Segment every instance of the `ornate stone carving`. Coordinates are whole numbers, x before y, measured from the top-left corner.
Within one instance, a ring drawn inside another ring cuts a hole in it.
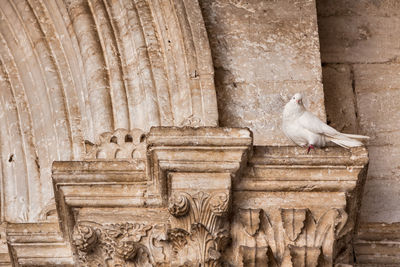
[[[79,251],[86,252],[90,251],[96,246],[98,241],[98,237],[96,232],[92,227],[82,225],[84,226],[79,226],[75,227],[72,238],[73,242],[75,246]]]
[[[266,211],[258,209],[254,210],[250,209],[240,210],[238,215],[241,222],[243,230],[250,236],[255,237],[255,247],[240,246],[240,253],[242,258],[242,262],[264,262],[270,264],[266,266],[332,266],[335,242],[346,233],[342,231],[347,221],[347,215],[345,211],[338,209],[331,209],[323,213],[319,218],[315,218],[309,209],[283,209]],[[244,221],[243,218],[252,218],[260,216],[255,221],[251,220]],[[250,232],[245,229],[259,229],[259,231]]]
[[[74,249],[77,262],[84,266],[191,266],[275,266],[310,267],[332,266],[337,263],[352,263],[349,256],[351,236],[354,224],[358,184],[363,178],[363,168],[366,162],[365,149],[346,151],[334,147],[329,151],[317,151],[312,155],[299,154],[295,148],[260,148],[250,151],[251,139],[248,130],[209,128],[161,128],[152,129],[146,137],[146,159],[94,159],[83,162],[71,162],[55,163],[53,173],[58,213],[61,219],[61,228]],[[252,155],[246,167],[247,155]]]
[[[368,159],[365,148],[346,150],[331,147],[324,150],[318,150],[311,156],[306,156],[296,148],[288,147],[259,147],[255,149],[246,171],[239,181],[233,185],[234,210],[238,211],[232,224],[233,251],[228,257],[229,261],[234,265],[263,263],[268,262],[268,266],[331,266],[335,264],[353,264],[352,239],[358,206],[360,194],[365,176],[365,165]],[[239,260],[233,255],[240,255]]]
[[[226,220],[226,216],[228,211],[229,194],[224,192],[207,193],[200,191],[193,195],[186,193],[181,193],[177,196],[171,197],[169,208],[170,213],[176,218],[172,220],[172,228],[168,234],[173,246],[174,255],[173,262],[177,266],[220,266],[221,253],[229,241],[229,225]]]
[[[140,223],[128,223],[106,224],[102,225],[91,222],[80,222],[74,229],[72,241],[77,251],[80,266],[140,266],[153,266],[158,259],[151,256],[151,252],[155,247],[146,245],[143,239],[146,238],[149,244],[154,241],[153,233],[149,234],[154,227]],[[154,233],[157,235],[160,225],[156,225]]]
[[[112,133],[108,132],[101,134],[97,143],[93,144],[87,141],[85,142],[86,148],[86,159],[110,159],[108,160],[117,159],[144,159],[145,157],[146,150],[145,133],[139,129],[135,129],[131,131],[128,131],[124,129],[118,129]]]
[[[238,213],[240,223],[241,223],[244,230],[249,236],[253,236],[259,231],[260,217],[260,209],[249,209],[243,210],[245,209],[240,209]]]

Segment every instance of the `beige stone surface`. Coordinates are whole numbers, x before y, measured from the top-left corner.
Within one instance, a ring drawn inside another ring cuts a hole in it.
[[[360,219],[361,223],[366,222],[373,222],[392,223],[399,222],[400,218],[400,214],[398,206],[399,202],[398,201],[400,190],[399,179],[390,179],[390,177],[385,179],[368,179],[365,185],[363,201],[361,208],[361,214]]]
[[[369,0],[362,0],[358,1],[346,0],[333,1],[327,0],[318,0],[317,3],[319,18],[318,19],[321,47],[321,54],[322,62],[327,63],[376,63],[383,62],[398,61],[399,51],[398,44],[396,40],[400,30],[399,26],[399,2],[395,0],[381,0],[377,1]]]
[[[397,184],[400,179],[400,166],[399,162],[400,154],[400,148],[398,136],[400,133],[400,110],[397,99],[400,99],[400,82],[399,78],[400,69],[398,64],[364,64],[360,65],[356,64],[354,70],[355,87],[360,131],[372,137],[369,142],[370,160],[369,179],[366,185],[368,189],[365,193],[365,204],[362,210],[362,220],[369,221],[396,222],[400,220],[400,213]]]
[[[327,123],[338,131],[346,133],[357,133],[358,125],[356,114],[355,97],[353,91],[353,78],[354,74],[351,66],[342,64],[335,65],[333,64],[330,64],[323,66],[322,71],[323,75],[325,99],[325,107],[327,115]]]
[[[368,64],[366,65],[355,65],[354,69],[356,85],[355,88],[357,95],[357,102],[360,122],[360,126],[364,132],[370,135],[386,132],[396,132],[400,130],[400,107],[397,100],[400,96],[400,80],[399,76],[400,72],[400,64],[372,64],[374,65]],[[382,144],[378,139],[375,144]],[[397,143],[400,141],[394,139],[393,142]]]
[[[323,77],[327,115],[333,125],[341,125],[350,122],[348,114],[355,117],[354,127],[359,133],[368,135],[372,138],[367,142],[370,158],[368,177],[362,206],[361,223],[374,222],[398,222],[400,211],[399,207],[398,188],[400,168],[399,163],[400,112],[398,103],[400,83],[399,77],[400,71],[398,60],[400,53],[398,45],[399,17],[399,2],[391,0],[373,1],[368,0],[354,1],[341,0],[337,1],[329,1],[321,0],[317,2],[318,12],[318,20],[321,44],[321,56],[324,67],[324,77]],[[348,102],[336,101],[343,98],[354,99],[354,105]],[[332,69],[344,69],[346,74],[340,75]],[[348,113],[337,113],[342,110],[349,111],[354,110],[354,114]]]
[[[281,112],[288,98],[297,92],[302,92],[305,97],[307,107],[323,119],[325,118],[321,80],[321,73],[318,36],[316,19],[315,2],[306,0],[296,1],[287,0],[275,1],[254,0],[250,1],[234,0],[200,0],[211,46],[215,71],[215,78],[218,100],[219,118],[221,126],[234,127],[248,127],[254,132],[254,141],[256,145],[275,144],[289,144],[288,140],[284,137],[280,128]]]
[[[9,250],[12,266],[22,267],[37,266],[61,266],[70,267],[74,266],[74,263],[71,250],[70,245],[62,236],[59,227],[58,223],[23,223],[19,224],[9,224],[7,227],[7,237],[9,245],[13,249]]]

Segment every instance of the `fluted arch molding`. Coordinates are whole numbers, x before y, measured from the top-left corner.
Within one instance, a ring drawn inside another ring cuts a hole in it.
[[[11,222],[31,222],[40,220],[40,215],[52,202],[51,165],[54,160],[79,160],[85,155],[84,140],[94,141],[101,133],[121,128],[129,129],[138,128],[146,131],[152,126],[216,126],[218,122],[217,104],[213,79],[213,68],[208,40],[198,2],[194,0],[5,0],[0,3],[0,139],[1,171],[1,219]]]

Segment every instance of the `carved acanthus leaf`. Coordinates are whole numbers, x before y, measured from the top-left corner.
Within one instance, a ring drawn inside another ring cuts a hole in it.
[[[257,248],[265,246],[265,243],[258,243],[263,239],[268,245],[270,256],[267,258],[275,262],[283,266],[320,266],[320,261],[323,266],[331,266],[333,263],[333,258],[332,251],[334,251],[333,247],[337,239],[343,235],[347,219],[347,215],[344,210],[332,208],[326,211],[316,221],[310,209],[289,209],[269,210],[270,215],[260,209],[251,210],[256,214],[262,214],[259,217],[259,230],[255,232],[253,227],[252,237],[257,244],[255,248],[243,248],[242,255],[243,261],[250,262],[257,262]],[[240,210],[239,221],[240,221],[244,231],[248,233],[250,224],[246,224],[250,214],[248,210]],[[269,217],[273,218],[271,221]]]
[[[178,228],[173,228],[175,229],[170,229],[168,232],[168,238],[172,243],[172,247],[174,252],[177,253],[185,247],[187,243],[187,238],[189,235],[190,234],[186,231],[182,229]]]
[[[220,266],[220,262],[221,252],[230,241],[229,231],[226,227],[227,225],[224,219],[229,207],[229,196],[227,192],[220,192],[206,193],[201,191],[192,195],[184,192],[179,193],[170,199],[169,211],[174,217],[172,228],[168,233],[169,239],[172,243],[175,256],[174,266],[186,266],[185,264],[190,264],[188,266]],[[181,255],[190,255],[185,262],[181,262],[182,258]]]
[[[148,247],[151,254],[156,264],[161,264],[165,262],[167,258],[167,256],[164,247],[168,239],[167,232],[167,226],[163,224],[158,224],[154,225],[149,237],[148,243]]]
[[[345,234],[347,234],[342,232],[347,221],[348,217],[347,213],[343,210],[339,209],[331,209],[324,213],[319,219],[316,225],[315,246],[321,246],[325,242],[326,236],[329,231],[332,231],[335,237],[335,238],[339,238]]]
[[[293,246],[289,245],[288,248],[290,252],[290,256],[292,265],[294,267],[300,266],[309,267],[317,267],[318,263],[318,259],[320,256],[321,252],[321,248],[319,247],[301,247]]]
[[[245,231],[249,236],[253,236],[258,232],[260,225],[260,213],[261,209],[240,209],[239,212],[239,219]]]
[[[73,237],[72,235],[73,243],[77,249],[83,252],[87,252],[91,250],[97,245],[98,241],[98,235],[96,232],[96,230],[89,226],[82,225],[78,225],[74,228]]]
[[[286,234],[290,241],[294,241],[297,239],[301,232],[304,227],[304,222],[306,218],[307,210],[305,209],[281,209],[281,217],[284,230]]]

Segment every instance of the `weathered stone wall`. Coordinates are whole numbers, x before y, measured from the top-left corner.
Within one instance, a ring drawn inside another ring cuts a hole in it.
[[[281,113],[284,105],[289,97],[297,92],[302,92],[306,97],[305,104],[314,112],[324,119],[325,113],[323,102],[323,93],[321,81],[321,72],[315,1],[303,0],[296,1],[290,0],[253,0],[249,1],[235,0],[200,0],[211,47],[215,72],[215,81],[218,100],[219,118],[220,126],[235,127],[248,127],[253,131],[255,145],[291,144],[283,134],[280,127]]]
[[[363,0],[359,1],[347,0],[319,0],[317,3],[319,28],[323,69],[323,80],[328,121],[337,129],[346,132],[357,132],[371,136],[368,146],[370,157],[369,171],[362,204],[361,222],[385,222],[390,223],[400,221],[400,207],[399,203],[400,185],[400,69],[399,62],[400,48],[399,44],[400,26],[400,2],[396,0]]]

